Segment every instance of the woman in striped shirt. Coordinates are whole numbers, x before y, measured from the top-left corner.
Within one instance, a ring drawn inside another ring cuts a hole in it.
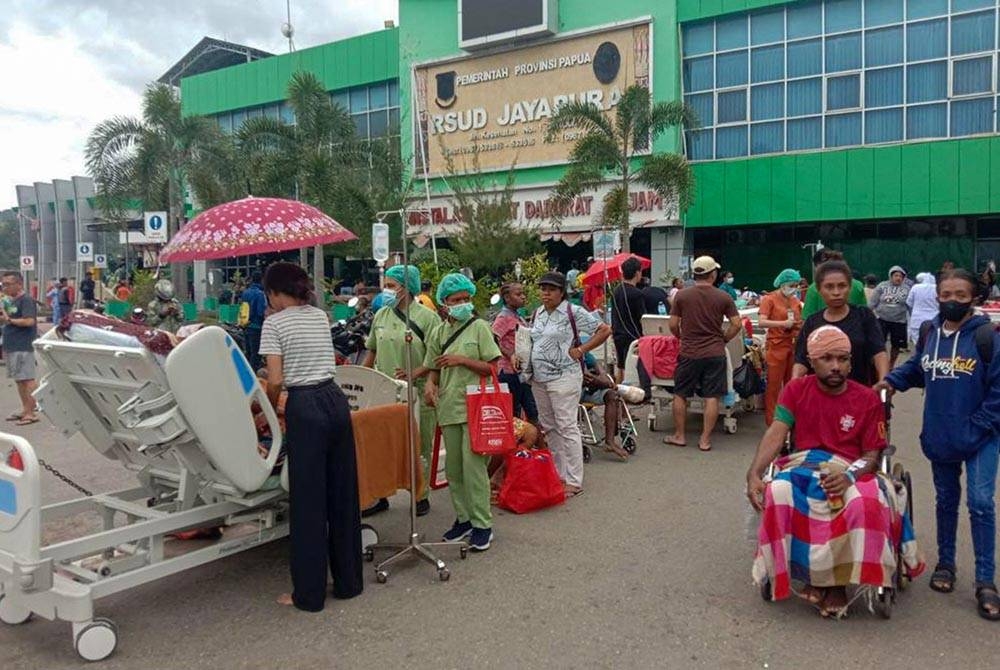
[[[283,388],[287,389],[286,418],[291,507],[290,525],[292,593],[279,596],[278,603],[314,612],[324,609],[327,564],[332,574],[334,598],[352,598],[363,591],[360,517],[355,446],[347,399],[334,381],[334,352],[326,313],[310,304],[312,286],[306,271],[292,263],[277,263],[269,267],[264,278],[264,289],[273,312],[263,323],[259,352],[267,361],[267,395],[275,407]]]

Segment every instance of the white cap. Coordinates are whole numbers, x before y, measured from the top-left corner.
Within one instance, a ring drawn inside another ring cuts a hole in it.
[[[707,274],[722,267],[710,256],[706,255],[696,258],[692,264],[692,274],[699,275]]]

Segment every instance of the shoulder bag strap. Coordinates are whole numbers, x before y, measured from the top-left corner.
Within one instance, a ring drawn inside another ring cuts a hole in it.
[[[418,337],[422,343],[425,342],[425,334],[421,328],[411,319],[410,322],[410,328]],[[406,315],[395,305],[392,309],[396,317],[405,325],[407,321]]]
[[[472,318],[451,335],[445,342],[442,348],[442,354],[446,353],[449,348],[466,329],[479,319],[475,318]]]
[[[567,312],[573,335],[572,346],[579,349],[582,345],[579,334],[572,307],[572,304],[567,301]],[[582,372],[586,372],[585,364],[582,355],[578,362]]]

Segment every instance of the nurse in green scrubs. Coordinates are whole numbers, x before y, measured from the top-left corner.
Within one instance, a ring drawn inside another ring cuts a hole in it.
[[[491,364],[500,358],[501,352],[487,323],[475,317],[471,300],[477,291],[475,286],[465,275],[455,273],[444,276],[437,288],[437,303],[447,309],[448,317],[428,336],[427,351],[424,365],[431,370],[425,391],[427,403],[436,407],[446,450],[446,471],[452,500],[457,517],[452,527],[444,535],[444,541],[456,542],[468,537],[471,551],[486,551],[493,540],[489,477],[487,468],[490,457],[471,452],[466,407],[466,388],[470,385],[478,385],[481,377],[491,374]]]
[[[437,420],[435,409],[423,401],[424,389],[429,370],[423,366],[427,339],[435,327],[441,322],[437,314],[416,301],[414,296],[420,293],[421,281],[419,271],[415,266],[396,265],[385,270],[382,307],[374,317],[370,333],[365,343],[368,353],[363,365],[399,380],[407,380],[405,344],[406,318],[408,313],[413,336],[411,355],[415,393],[420,402],[419,419],[421,454],[425,476],[424,488],[420,493],[416,507],[418,517],[425,515],[431,510],[428,495],[428,484],[431,478],[430,467],[434,436]],[[389,508],[388,499],[382,498],[372,506],[362,511],[362,516],[367,517]]]

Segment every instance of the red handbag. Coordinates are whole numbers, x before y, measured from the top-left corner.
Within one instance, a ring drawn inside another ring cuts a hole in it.
[[[566,496],[564,486],[557,473],[551,452],[546,449],[519,450],[505,458],[505,476],[497,500],[498,506],[518,514],[527,513],[564,503]]]
[[[446,478],[439,479],[440,467],[440,455],[442,450],[443,442],[440,426],[436,426],[435,431],[433,445],[432,458],[430,468],[431,472],[426,474],[431,489],[436,490],[448,487],[448,482]]]
[[[514,432],[512,395],[507,391],[502,391],[495,368],[491,366],[492,388],[486,386],[487,377],[481,377],[479,389],[467,391],[466,401],[471,452],[482,455],[502,455],[515,450],[517,445]]]

